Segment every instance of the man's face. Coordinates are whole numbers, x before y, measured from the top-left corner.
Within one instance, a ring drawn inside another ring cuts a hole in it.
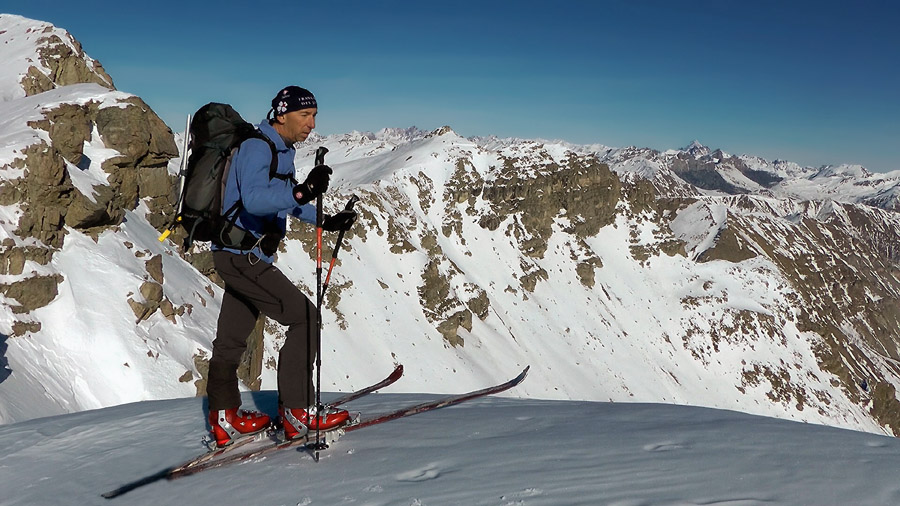
[[[279,134],[289,143],[303,142],[307,138],[316,125],[315,121],[317,113],[317,108],[309,108],[293,111],[276,117],[276,121],[274,125]]]

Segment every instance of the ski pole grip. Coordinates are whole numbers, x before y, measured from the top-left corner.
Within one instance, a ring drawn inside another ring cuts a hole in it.
[[[338,234],[337,240],[332,255],[332,268],[338,255],[346,230],[340,230]],[[359,201],[359,197],[353,194],[345,206],[345,211],[352,211],[355,203]],[[330,271],[331,267],[329,270],[329,278],[330,276]]]
[[[316,225],[318,230],[318,234],[321,234],[321,230],[323,219],[323,199],[321,193],[316,200]],[[319,166],[324,164],[324,156],[329,151],[325,146],[321,146],[316,149],[314,165]],[[319,246],[319,257],[321,257],[321,236],[318,240]]]
[[[329,151],[325,146],[321,146],[316,150],[315,159],[315,166],[324,165],[324,158],[325,154]]]

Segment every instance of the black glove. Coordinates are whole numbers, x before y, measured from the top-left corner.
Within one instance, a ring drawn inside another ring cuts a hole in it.
[[[325,215],[322,225],[322,229],[328,231],[345,231],[350,229],[357,217],[357,213],[352,210],[343,210],[334,215]]]
[[[315,199],[326,191],[328,187],[332,170],[328,165],[319,165],[312,169],[304,182],[295,186],[293,190],[295,200],[301,205],[308,203]]]

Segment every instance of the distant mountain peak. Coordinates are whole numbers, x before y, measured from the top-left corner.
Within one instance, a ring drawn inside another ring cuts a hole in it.
[[[433,131],[432,134],[434,136],[441,136],[449,134],[459,135],[448,125],[445,125]]]
[[[429,132],[422,130],[415,126],[404,128],[383,128],[375,134],[376,138],[385,139],[390,138],[394,138],[408,140],[412,140],[419,139],[427,135]]]
[[[681,150],[695,157],[705,156],[711,153],[710,148],[704,145],[697,140],[693,140],[689,145]]]
[[[112,79],[97,60],[92,59],[84,52],[80,43],[67,31],[48,23],[10,14],[0,14],[0,31],[3,35],[3,44],[0,48],[0,58],[4,63],[4,68],[0,75],[0,102],[37,94],[60,87],[80,83],[94,83],[115,91]]]
[[[872,176],[872,173],[862,166],[857,164],[841,164],[839,165],[829,165],[823,166],[811,177],[840,177],[863,178],[867,178]]]

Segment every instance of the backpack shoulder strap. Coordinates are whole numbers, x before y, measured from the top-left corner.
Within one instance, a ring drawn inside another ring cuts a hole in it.
[[[270,165],[269,178],[272,179],[278,179],[287,180],[291,178],[289,175],[280,174],[277,172],[278,168],[278,152],[274,142],[269,137],[264,134],[260,133],[260,138],[266,141],[270,148],[272,156],[272,160]]]
[[[255,130],[255,133],[249,138],[258,138],[265,141],[269,145],[272,155],[269,174],[269,179],[278,179],[288,181],[294,181],[294,178],[290,175],[278,173],[278,151],[274,142],[266,135],[258,130]]]

